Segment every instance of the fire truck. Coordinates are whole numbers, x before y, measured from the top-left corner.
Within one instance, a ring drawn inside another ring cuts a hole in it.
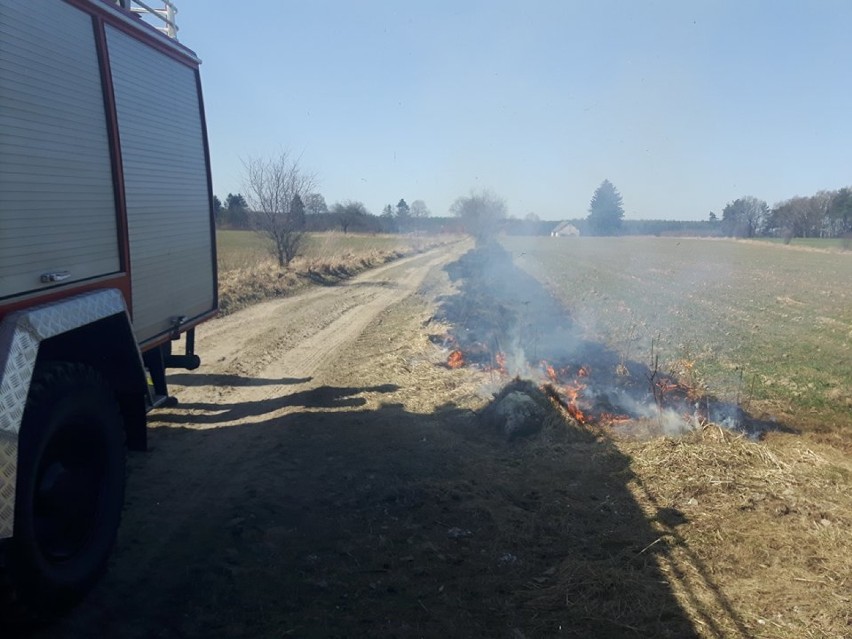
[[[73,601],[95,582],[104,569],[115,540],[123,506],[127,450],[146,450],[146,412],[169,400],[165,372],[170,367],[192,369],[200,364],[194,349],[194,326],[214,315],[217,308],[216,265],[209,153],[197,55],[178,42],[172,2],[159,9],[134,0],[0,0],[0,574],[14,600],[46,607]]]

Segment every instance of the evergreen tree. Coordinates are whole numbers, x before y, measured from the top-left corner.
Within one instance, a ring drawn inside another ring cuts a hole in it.
[[[293,228],[297,230],[301,230],[305,228],[306,219],[305,216],[305,206],[299,194],[298,193],[293,196],[290,207],[290,212],[289,212]]]
[[[410,208],[404,199],[400,199],[396,207],[396,214],[397,218],[401,220],[407,220],[410,216]]]
[[[229,225],[233,228],[238,229],[246,229],[250,227],[249,220],[248,205],[243,195],[239,193],[235,194],[229,193],[226,199],[227,217]]]
[[[622,197],[613,184],[605,179],[596,190],[590,203],[589,214],[587,220],[590,229],[594,235],[615,235],[619,233],[624,213],[622,202]]]
[[[214,195],[212,199],[212,206],[215,223],[216,226],[219,227],[224,223],[224,209],[221,201],[218,197]]]

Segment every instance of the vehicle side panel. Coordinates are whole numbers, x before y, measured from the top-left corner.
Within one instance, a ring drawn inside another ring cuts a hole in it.
[[[193,319],[213,311],[216,307],[214,249],[204,131],[195,69],[180,62],[107,24],[107,41],[118,122],[127,211],[131,265],[134,328],[138,341],[143,344],[171,331],[176,316]]]
[[[14,0],[0,0],[0,302],[121,271],[115,195],[101,74],[91,16],[64,2],[21,2]],[[42,282],[40,277],[47,273],[68,274],[63,281]]]

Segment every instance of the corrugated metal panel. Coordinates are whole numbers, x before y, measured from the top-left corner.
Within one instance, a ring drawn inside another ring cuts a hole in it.
[[[63,2],[22,2],[15,0],[0,0],[0,299],[41,288],[40,275],[50,271],[70,271],[70,282],[119,271],[119,261],[114,194],[100,72],[91,17]]]
[[[181,315],[191,318],[212,309],[214,305],[214,272],[207,175],[199,100],[194,70],[115,29],[107,28],[107,34],[121,143],[129,226],[134,326],[138,339],[143,342],[169,329],[171,318]]]

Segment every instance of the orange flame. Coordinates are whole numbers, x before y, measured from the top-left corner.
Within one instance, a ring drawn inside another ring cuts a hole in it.
[[[678,384],[672,382],[667,380],[661,380],[657,382],[657,386],[663,394],[667,393],[678,388]]]
[[[494,357],[496,365],[496,369],[500,374],[507,375],[508,371],[506,367],[506,355],[502,352],[497,352]]]
[[[586,386],[577,382],[573,384],[565,385],[563,391],[569,400],[566,405],[566,409],[570,415],[580,423],[586,423],[586,417],[577,404],[577,401],[579,394]]]
[[[542,365],[544,366],[547,376],[551,382],[556,383],[558,382],[558,374],[555,368],[551,365],[545,361],[542,361]]]
[[[585,365],[587,366],[581,366],[578,372],[578,377],[588,377],[590,372],[589,366]]]
[[[463,367],[465,364],[464,357],[462,351],[458,350],[453,350],[450,354],[447,361],[447,365],[452,369],[457,369]]]

